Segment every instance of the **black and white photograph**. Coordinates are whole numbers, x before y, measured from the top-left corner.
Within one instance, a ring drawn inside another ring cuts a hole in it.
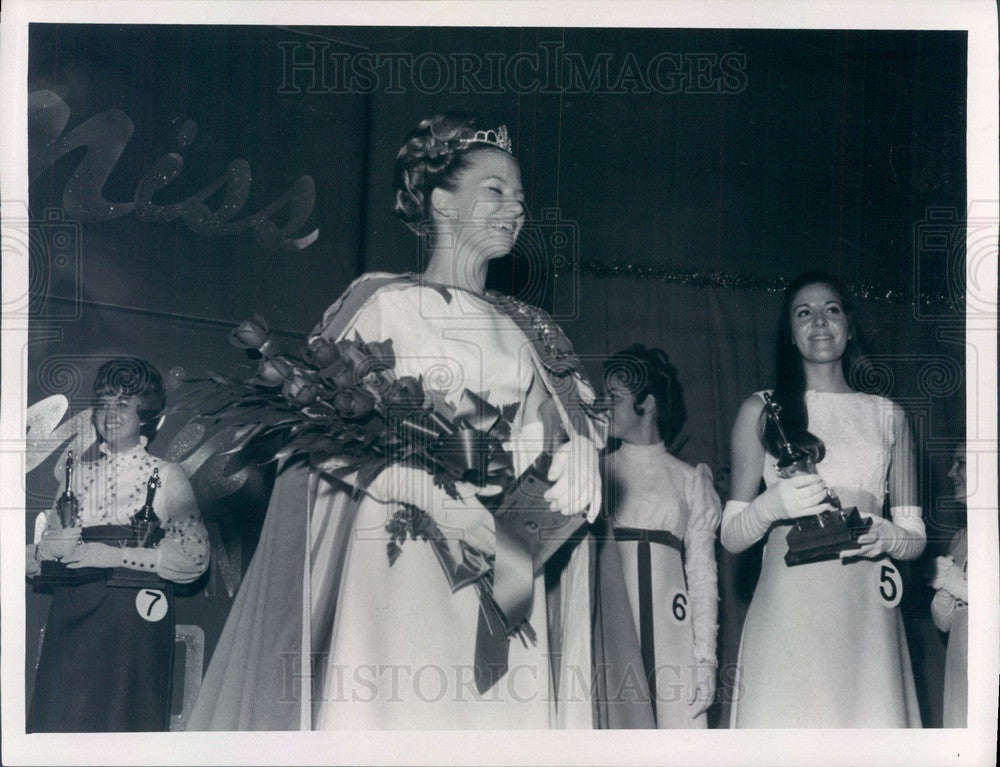
[[[19,2],[3,15],[2,254],[3,763],[18,764],[995,764],[1000,633],[997,474],[998,37],[996,3],[535,2]]]

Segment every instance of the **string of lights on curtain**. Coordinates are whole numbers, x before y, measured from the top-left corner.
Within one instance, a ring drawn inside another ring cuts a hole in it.
[[[789,281],[784,278],[719,272],[685,271],[662,266],[622,261],[608,261],[592,259],[581,259],[578,264],[578,271],[581,276],[597,279],[630,279],[658,281],[667,284],[694,287],[712,287],[733,290],[780,293]],[[866,282],[844,285],[856,299],[886,301],[894,304],[947,305],[959,310],[964,303],[964,281],[955,280],[953,284],[932,290],[922,289],[918,292],[893,285]]]

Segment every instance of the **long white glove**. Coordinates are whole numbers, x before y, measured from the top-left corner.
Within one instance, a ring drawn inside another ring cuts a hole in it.
[[[387,505],[408,504],[429,513],[449,542],[454,554],[460,554],[457,544],[460,540],[484,553],[493,554],[495,549],[495,520],[487,508],[477,499],[476,495],[493,495],[501,489],[491,486],[480,488],[464,483],[455,483],[460,500],[449,498],[446,492],[434,483],[432,475],[424,470],[409,466],[393,464],[380,473],[364,490],[374,500]]]
[[[721,528],[721,542],[728,551],[735,554],[744,551],[762,538],[774,522],[786,518],[817,514],[832,507],[826,500],[827,491],[825,482],[818,475],[802,474],[783,479],[770,486],[750,503],[732,500],[728,501],[723,512]]]
[[[555,484],[543,495],[555,510],[567,516],[573,516],[586,512],[588,521],[594,521],[602,505],[599,452],[595,445],[587,438],[574,434],[569,441],[559,446],[554,452],[548,479]]]
[[[930,585],[935,589],[945,591],[963,602],[968,602],[968,585],[966,575],[950,556],[939,556],[936,560],[936,571],[935,576]]]
[[[944,589],[941,589],[936,592],[931,604],[931,613],[933,621],[939,630],[946,632],[950,631],[956,610],[960,607],[960,602],[954,596]]]
[[[920,556],[926,544],[926,534],[920,506],[900,506],[891,508],[892,521],[879,517],[872,517],[872,525],[869,531],[857,539],[861,546],[857,549],[841,551],[840,558],[857,557],[875,558],[885,553],[896,560],[911,560]]]

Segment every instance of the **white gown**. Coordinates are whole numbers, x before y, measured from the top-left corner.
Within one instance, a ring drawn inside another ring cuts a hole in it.
[[[684,558],[676,548],[653,542],[649,547],[652,616],[642,616],[639,565],[640,542],[617,540],[636,632],[641,636],[643,617],[652,636],[655,659],[653,678],[657,728],[707,728],[705,712],[693,719],[689,702],[701,676],[714,675],[716,668],[717,573],[715,555],[715,532],[721,517],[721,504],[713,486],[710,469],[702,463],[696,469],[669,454],[662,443],[640,446],[623,443],[620,448],[604,457],[605,507],[610,508],[614,527],[671,532],[684,543]]]
[[[777,526],[768,533],[759,580],[744,624],[735,681],[731,726],[742,728],[769,727],[806,728],[895,728],[920,726],[919,711],[903,622],[897,605],[893,606],[882,597],[901,587],[898,578],[883,570],[891,561],[862,559],[845,564],[837,560],[787,567],[785,561],[787,526]],[[862,514],[881,516],[900,411],[887,399],[861,393],[829,393],[806,391],[809,431],[825,442],[826,455],[817,466],[820,476],[837,492],[844,508],[856,506]],[[778,480],[774,458],[766,455],[763,475],[768,486]],[[895,579],[892,586],[882,578]]]
[[[558,613],[561,626],[561,688],[557,694],[550,665],[545,578],[535,578],[533,608],[529,619],[538,635],[535,646],[511,640],[508,671],[493,688],[480,695],[473,681],[473,665],[480,600],[473,586],[452,593],[429,543],[407,539],[397,562],[389,566],[385,525],[400,503],[384,503],[365,495],[358,507],[345,554],[321,698],[313,708],[313,729],[531,729],[591,727],[589,606],[587,546],[577,546],[563,575]],[[543,386],[530,344],[514,322],[481,297],[459,290],[450,290],[450,301],[436,288],[413,284],[394,284],[375,291],[340,336],[375,341],[392,339],[398,376],[421,376],[424,386],[454,404],[465,389],[481,394],[496,406],[524,402],[529,389]],[[321,480],[312,509],[313,550],[312,581],[319,584],[328,565],[323,552],[337,544],[323,538],[345,533],[331,529],[326,520],[335,515],[343,495]],[[460,517],[463,507],[411,476],[423,508],[432,502]],[[541,450],[540,441],[522,443],[521,462],[530,462]],[[527,425],[523,407],[515,418],[515,432]]]

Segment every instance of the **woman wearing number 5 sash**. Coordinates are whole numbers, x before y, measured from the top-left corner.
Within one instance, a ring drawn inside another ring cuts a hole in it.
[[[912,439],[904,410],[887,399],[855,391],[847,379],[858,374],[858,331],[851,302],[832,275],[816,272],[798,276],[785,291],[776,346],[776,385],[771,398],[780,408],[779,419],[790,443],[812,453],[818,473],[779,478],[775,458],[781,451],[779,430],[764,415],[763,395],[753,395],[743,403],[732,432],[732,499],[725,506],[721,530],[722,544],[737,554],[765,537],[762,570],[743,628],[730,726],[744,728],[920,727],[920,718],[899,603],[903,585],[893,560],[914,560],[924,549],[926,538],[917,496]],[[785,560],[791,519],[832,510],[831,499],[837,497],[845,510],[855,506],[872,526],[837,558],[789,566]],[[892,517],[881,515],[887,495]],[[768,489],[757,495],[762,477]]]
[[[471,549],[490,556],[497,547],[494,518],[482,501],[492,489],[459,484],[451,498],[422,467],[394,464],[353,495],[330,474],[295,467],[279,472],[261,541],[214,656],[188,727],[192,729],[292,729],[589,728],[592,723],[588,545],[576,545],[560,570],[528,579],[534,640],[513,638],[502,659],[507,671],[485,690],[479,683],[480,598],[472,585],[452,591],[429,541],[405,537],[394,550],[388,529],[405,523],[398,510],[415,509],[439,527],[455,560]],[[392,344],[397,380],[419,380],[425,394],[445,409],[462,409],[463,402],[484,400],[510,419],[508,447],[518,477],[544,449],[553,452],[545,499],[553,514],[595,516],[601,502],[597,453],[604,443],[604,423],[593,410],[593,395],[564,336],[544,313],[509,297],[484,291],[487,264],[510,253],[526,218],[520,176],[505,128],[484,130],[469,120],[439,115],[421,123],[403,145],[396,163],[395,214],[421,237],[427,267],[421,275],[364,275],[327,311],[308,339],[313,355],[345,340]],[[300,657],[319,659],[310,670],[297,663]]]
[[[704,463],[695,468],[669,454],[667,446],[675,441],[686,419],[683,393],[674,367],[663,350],[634,345],[613,355],[605,364],[605,385],[610,401],[610,436],[622,441],[619,447],[605,456],[603,463],[605,506],[609,511],[640,649],[657,728],[705,728],[715,689],[718,590],[715,554],[715,532],[721,516],[721,504],[713,486],[711,472]]]

